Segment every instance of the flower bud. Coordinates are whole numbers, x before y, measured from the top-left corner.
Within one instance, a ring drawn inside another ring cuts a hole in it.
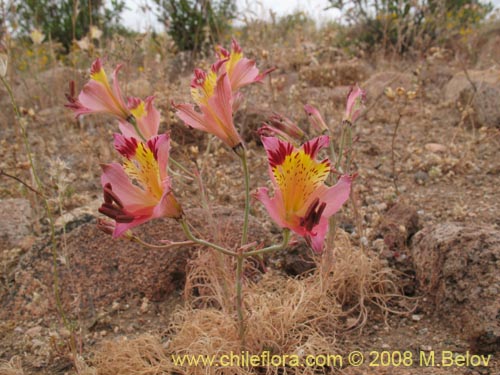
[[[354,85],[351,89],[348,95],[347,100],[346,110],[343,121],[347,121],[351,124],[355,122],[360,115],[362,110],[364,107],[366,100],[366,91],[361,89],[358,85]]]
[[[329,132],[329,128],[325,122],[317,109],[311,105],[308,104],[304,106],[304,109],[309,118],[310,121],[315,131],[321,134],[324,134]]]

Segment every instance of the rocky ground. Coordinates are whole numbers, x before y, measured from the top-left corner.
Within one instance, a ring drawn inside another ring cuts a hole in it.
[[[264,64],[278,66],[271,82],[248,90],[237,120],[249,146],[253,188],[267,184],[266,158],[255,131],[271,110],[285,114],[303,126],[308,126],[301,107],[308,102],[318,107],[333,129],[341,117],[348,86],[357,81],[368,93],[367,113],[356,125],[355,166],[358,175],[353,195],[359,209],[349,205],[340,216],[340,227],[348,233],[353,244],[366,249],[398,273],[402,293],[414,300],[415,309],[405,314],[389,314],[388,320],[374,308],[365,327],[343,337],[347,348],[358,348],[368,356],[370,351],[440,352],[494,354],[488,366],[417,367],[348,367],[342,370],[348,374],[498,374],[500,341],[500,189],[500,62],[487,43],[466,69],[448,50],[438,49],[414,61],[367,61],[320,55],[311,44],[286,51],[274,46]],[[149,332],[161,332],[168,324],[171,311],[181,303],[188,262],[197,252],[191,247],[168,252],[143,248],[132,241],[115,241],[96,229],[95,222],[100,201],[99,162],[108,162],[115,157],[111,150],[111,126],[104,120],[89,117],[77,123],[63,107],[66,81],[77,78],[81,86],[84,74],[60,66],[39,75],[35,82],[14,79],[14,89],[26,121],[29,141],[45,184],[55,193],[50,202],[56,217],[56,251],[54,255],[40,199],[16,180],[2,176],[0,211],[1,286],[0,359],[10,361],[14,369],[18,357],[25,373],[48,374],[74,373],[65,345],[72,340],[84,356],[105,339]],[[244,204],[238,160],[216,140],[207,141],[207,136],[184,129],[168,110],[170,100],[187,100],[190,73],[186,71],[170,82],[153,80],[153,72],[129,84],[128,90],[142,96],[154,91],[163,116],[162,128],[172,130],[173,155],[186,165],[200,169],[213,213],[201,207],[198,183],[188,179],[176,178],[176,191],[199,229],[215,241],[226,241],[242,225],[238,210]],[[0,169],[32,184],[21,135],[9,110],[0,114],[1,154]],[[301,244],[268,260],[268,265],[292,276],[306,273],[315,263]],[[148,242],[185,239],[174,222],[159,220],[140,227],[139,234]],[[267,243],[273,240],[278,232],[261,206],[254,201],[251,235]],[[67,313],[68,324],[65,328],[54,297],[54,260],[59,269],[60,304]],[[47,87],[57,87],[60,95],[46,96]],[[2,108],[9,108],[7,97],[2,92]],[[320,61],[303,58],[305,50]],[[67,326],[79,327],[73,335]]]

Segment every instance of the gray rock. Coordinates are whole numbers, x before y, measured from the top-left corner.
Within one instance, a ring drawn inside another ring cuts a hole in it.
[[[485,225],[466,225],[459,223],[444,223],[437,226],[424,228],[414,236],[412,251],[417,280],[421,291],[433,301],[437,313],[464,335],[471,344],[473,350],[484,352],[492,352],[500,349],[500,299],[498,293],[500,286],[500,231]]]

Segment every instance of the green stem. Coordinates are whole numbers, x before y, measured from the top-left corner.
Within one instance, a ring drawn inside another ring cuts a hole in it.
[[[351,160],[352,156],[352,126],[349,124],[347,127],[347,139],[348,149],[346,161],[345,173],[349,173],[350,169]]]
[[[143,246],[156,249],[168,249],[179,246],[185,246],[195,244],[195,242],[190,240],[191,241],[187,241],[168,243],[160,245],[152,244],[151,244],[144,241],[140,238],[136,236],[132,236],[131,240]]]
[[[339,151],[337,161],[336,159],[335,169],[338,170],[340,166],[342,160],[344,147],[345,141],[345,129],[346,125],[343,121],[342,123],[342,127],[340,139]]]
[[[244,256],[242,252],[239,252],[237,256],[236,281],[236,306],[238,318],[239,336],[242,350],[245,345],[244,341],[245,337],[244,333],[245,329],[244,325],[243,306],[242,288],[243,280],[243,266]]]
[[[134,128],[134,129],[143,142],[146,143],[147,141],[147,140],[142,133],[138,127],[137,121],[135,117],[132,115],[131,114],[127,120]]]
[[[250,180],[247,159],[247,153],[244,148],[240,156],[242,163],[244,177],[245,189],[245,204],[244,219],[242,236],[241,243],[242,246],[247,243],[248,233],[249,209],[250,211]]]
[[[175,160],[171,157],[169,157],[169,161],[188,175],[193,178],[196,178],[196,176],[185,167],[181,164]]]
[[[198,238],[194,236],[189,227],[187,220],[184,217],[179,220],[180,224],[187,237],[192,241],[198,244],[209,247],[213,248],[213,249],[222,253],[230,256],[237,257],[238,255],[237,253],[230,250],[224,248],[220,246]]]
[[[290,230],[286,228],[285,227],[283,234],[283,240],[281,244],[275,245],[270,246],[262,249],[252,251],[243,253],[243,256],[246,257],[261,255],[271,252],[283,249],[288,245],[290,238]]]

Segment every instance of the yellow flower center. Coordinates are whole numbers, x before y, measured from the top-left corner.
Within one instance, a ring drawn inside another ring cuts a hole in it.
[[[236,52],[232,51],[230,55],[230,57],[227,63],[226,71],[227,71],[229,77],[231,77],[233,73],[234,69],[237,64],[241,59],[243,56],[242,52]]]
[[[203,82],[199,82],[199,86],[191,88],[191,94],[194,101],[199,104],[207,105],[209,98],[213,95],[217,81],[217,74],[211,70],[206,76],[205,80]]]
[[[137,107],[130,109],[130,111],[135,118],[138,119],[139,119],[146,114],[145,103],[141,100]]]
[[[158,199],[161,198],[163,191],[161,186],[159,166],[152,150],[141,142],[137,146],[135,154],[133,158],[124,161],[124,169],[128,176],[139,184],[144,189],[148,191]]]
[[[301,149],[292,152],[290,155],[287,155],[281,164],[275,166],[272,171],[276,181],[282,193],[284,202],[285,210],[287,214],[297,213],[308,208],[303,206],[314,191],[323,184],[330,171],[330,165],[328,160],[318,162]]]

